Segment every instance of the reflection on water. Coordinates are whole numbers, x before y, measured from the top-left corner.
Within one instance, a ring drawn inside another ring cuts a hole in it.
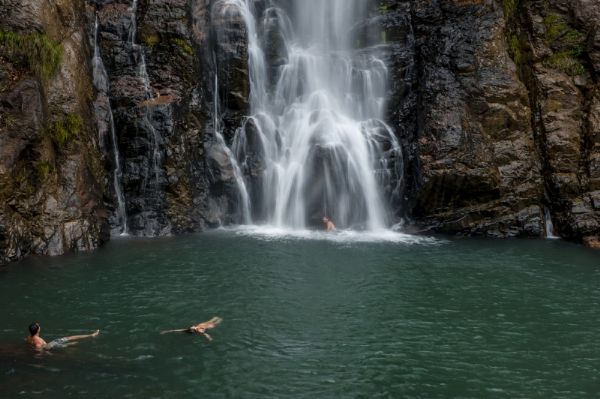
[[[35,257],[0,271],[0,302],[2,306],[0,333],[0,391],[5,398],[43,394],[45,398],[83,397],[103,398],[260,397],[501,397],[588,398],[599,392],[600,340],[597,333],[600,316],[600,256],[596,253],[568,243],[544,240],[498,241],[419,238],[401,235],[370,237],[344,231],[329,235],[279,232],[257,226],[158,240],[138,239],[116,240],[98,253],[48,259]],[[43,356],[33,353],[23,343],[27,326],[33,320],[39,321],[46,340],[101,328],[101,336]],[[217,315],[225,321],[211,332],[214,342],[186,334],[159,335],[162,330],[189,326]]]

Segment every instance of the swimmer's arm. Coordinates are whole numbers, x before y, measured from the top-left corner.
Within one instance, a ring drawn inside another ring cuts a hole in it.
[[[208,333],[204,332],[200,332],[200,334],[204,335],[209,342],[212,342],[213,339],[212,338]]]
[[[187,329],[175,329],[173,330],[166,330],[161,332],[160,334],[164,334],[178,332],[185,332],[189,330]]]

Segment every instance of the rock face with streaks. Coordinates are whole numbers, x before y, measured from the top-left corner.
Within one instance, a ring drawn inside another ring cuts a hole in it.
[[[0,3],[0,263],[18,259],[28,254],[59,255],[71,250],[82,251],[92,250],[108,239],[107,213],[103,201],[104,166],[98,144],[91,105],[94,95],[89,68],[90,50],[87,43],[85,12],[80,3],[71,1],[7,0]]]
[[[408,177],[407,200],[413,222],[419,230],[500,237],[545,234],[544,211],[548,210],[555,224],[555,232],[566,238],[577,240],[598,234],[598,61],[599,3],[592,1],[472,0],[399,2],[381,0],[380,5],[384,28],[394,54],[392,59],[401,66],[394,66],[391,82],[390,122],[402,136],[409,126],[406,149],[413,159]]]

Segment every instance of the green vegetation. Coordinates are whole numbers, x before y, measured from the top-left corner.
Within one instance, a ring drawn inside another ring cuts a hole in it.
[[[146,34],[142,34],[141,37],[145,45],[149,47],[153,47],[157,45],[160,41],[160,40],[159,36],[153,33],[148,33]]]
[[[41,82],[45,83],[53,75],[57,72],[62,62],[63,54],[63,48],[61,44],[51,39],[46,34],[37,33],[21,34],[10,31],[0,31],[0,49],[4,52],[8,52],[10,56],[24,58],[28,68],[36,75]]]
[[[513,18],[515,16],[519,3],[520,0],[503,0],[503,5],[504,13],[506,20]]]
[[[176,38],[172,40],[176,45],[180,47],[184,52],[190,55],[194,55],[194,48],[185,40],[180,38]]]
[[[550,46],[557,44],[565,46],[581,46],[581,45],[585,39],[585,34],[576,30],[571,28],[564,20],[562,17],[556,14],[550,14],[544,18],[544,23],[546,30],[546,43]]]
[[[48,176],[50,173],[54,171],[54,165],[51,163],[47,161],[39,161],[37,164],[37,168],[38,176],[41,180],[45,180]]]
[[[1,114],[0,115],[0,127],[5,127],[9,129],[11,129],[15,126],[17,122],[17,118],[13,114],[6,112]]]
[[[53,121],[48,127],[46,131],[48,135],[56,146],[60,149],[63,149],[66,145],[77,137],[81,131],[84,125],[83,119],[80,115],[74,114],[69,114]]]
[[[576,76],[585,73],[585,68],[578,58],[584,51],[585,34],[571,27],[560,15],[554,14],[549,14],[543,20],[546,30],[546,35],[545,39],[546,43],[554,53],[543,62],[546,66],[566,73],[572,76]]]
[[[573,55],[570,51],[562,51],[553,54],[545,60],[544,65],[545,65],[553,69],[561,71],[571,76],[577,76],[581,75],[585,73],[585,68]]]
[[[508,40],[509,51],[516,65],[519,66],[522,64],[523,57],[520,40],[516,34],[512,33],[508,35]]]

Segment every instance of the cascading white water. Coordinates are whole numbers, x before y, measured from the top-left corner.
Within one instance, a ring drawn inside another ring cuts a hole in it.
[[[552,220],[549,209],[545,207],[544,208],[545,230],[547,239],[557,239],[561,238],[557,236],[554,233],[554,228]]]
[[[296,0],[286,9],[276,0],[270,1],[261,17],[256,19],[253,0],[219,0],[221,12],[240,12],[247,26],[251,97],[251,114],[234,138],[233,149],[246,179],[246,185],[254,192],[252,208],[254,219],[280,227],[302,228],[317,223],[324,216],[330,216],[340,227],[373,230],[381,230],[389,225],[387,207],[382,188],[383,182],[390,179],[390,168],[395,169],[395,176],[402,176],[402,152],[394,133],[383,121],[388,72],[384,62],[377,58],[377,46],[357,48],[359,23],[366,17],[369,0]],[[267,31],[281,37],[282,48],[278,50],[285,61],[277,69],[276,79],[269,75],[273,71],[266,56],[268,43],[265,37]],[[400,177],[393,184],[400,187]],[[252,159],[258,153],[261,160]]]
[[[214,122],[215,136],[217,140],[217,143],[225,153],[231,163],[234,176],[239,192],[240,196],[239,200],[241,212],[241,216],[243,223],[248,224],[251,222],[250,215],[249,198],[245,183],[239,166],[236,159],[226,143],[221,131],[221,124],[219,120],[220,113],[219,112],[219,92],[218,77],[215,73],[214,100]]]
[[[145,100],[151,100],[156,97],[153,89],[150,83],[150,79],[147,70],[145,58],[144,48],[135,42],[137,31],[137,16],[138,0],[133,0],[130,10],[131,14],[131,26],[128,39],[132,49],[137,52],[139,57],[138,66],[138,75],[144,87]],[[152,146],[152,167],[154,174],[155,182],[158,182],[162,157],[160,151],[160,147],[162,139],[156,130],[152,122],[151,108],[151,104],[143,104],[143,117],[142,121],[146,129],[151,132]]]
[[[92,61],[93,69],[93,79],[96,90],[106,98],[106,105],[108,112],[109,126],[110,135],[112,142],[114,162],[113,179],[113,187],[115,191],[115,195],[117,200],[117,211],[116,215],[118,219],[118,224],[120,227],[120,235],[128,235],[127,216],[125,202],[125,198],[121,184],[122,173],[120,161],[120,157],[113,114],[108,94],[109,90],[108,76],[102,59],[98,43],[98,39],[99,23],[97,15],[95,21],[94,44],[94,56]]]

